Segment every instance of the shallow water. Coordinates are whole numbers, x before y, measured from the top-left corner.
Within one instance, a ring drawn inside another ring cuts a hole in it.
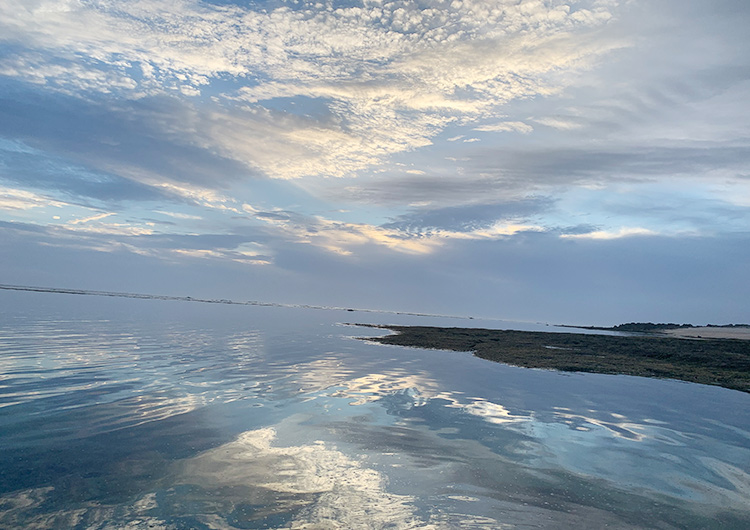
[[[621,376],[568,374],[503,366],[458,352],[429,351],[371,344],[351,337],[379,335],[379,330],[342,325],[347,322],[499,327],[539,329],[544,326],[361,313],[144,300],[110,299],[39,293],[0,293],[0,528],[747,528],[750,523],[750,394],[695,384]]]

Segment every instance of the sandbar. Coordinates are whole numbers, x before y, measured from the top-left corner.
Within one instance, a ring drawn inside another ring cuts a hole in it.
[[[750,327],[697,327],[663,330],[662,333],[676,337],[687,338],[696,338],[700,339],[704,338],[725,339],[750,340]]]

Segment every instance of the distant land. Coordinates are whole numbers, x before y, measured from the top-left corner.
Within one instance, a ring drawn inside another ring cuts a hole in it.
[[[388,336],[362,339],[386,344],[423,348],[472,352],[478,357],[515,366],[575,372],[586,372],[662,378],[719,386],[750,393],[750,341],[733,338],[690,340],[683,338],[644,333],[658,331],[645,324],[626,324],[628,332],[641,333],[629,335],[539,332],[504,330],[357,324],[361,326],[391,330],[397,333]],[[584,328],[614,331],[627,331],[619,326],[612,328]],[[668,326],[653,323],[651,326]],[[749,326],[741,325],[735,327],[744,328]]]
[[[570,326],[562,325],[558,327],[592,330],[598,330],[632,334],[657,335],[693,339],[735,339],[750,340],[750,324],[727,324],[723,325],[709,324],[702,326],[688,324],[637,322],[632,322],[611,327],[579,326]]]
[[[582,326],[564,325],[560,325],[559,327],[595,330],[642,333],[660,332],[681,329],[710,328],[750,328],[750,324],[727,324],[723,325],[707,324],[704,326],[698,326],[691,324],[659,323],[645,322],[632,322],[609,327]]]
[[[176,301],[200,303],[288,308],[298,308],[318,310],[327,310],[386,314],[463,319],[473,317],[468,317],[411,312],[406,312],[372,309],[352,308],[329,306],[301,304],[290,304],[250,300],[246,301],[238,301],[226,299],[215,299],[199,298],[188,296],[178,296],[151,294],[105,291],[65,288],[0,284],[0,290],[35,292],[72,295],[110,297],[152,300]]]
[[[689,324],[631,322],[611,327],[577,326],[557,326],[568,328],[614,332],[620,335],[537,332],[487,329],[357,324],[361,326],[393,330],[396,334],[383,337],[363,339],[385,344],[471,352],[481,358],[523,367],[677,379],[750,392],[750,324],[740,324],[696,326]],[[222,304],[351,311],[386,314],[459,318],[455,316],[379,310],[218,299],[195,298],[191,297],[0,284],[0,290],[38,292],[73,295],[114,297]]]

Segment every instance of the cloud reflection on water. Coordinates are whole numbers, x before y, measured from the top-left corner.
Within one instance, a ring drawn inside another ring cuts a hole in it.
[[[276,431],[273,427],[244,432],[236,440],[181,463],[177,483],[199,485],[205,496],[221,495],[221,503],[225,505],[223,513],[235,514],[242,505],[256,505],[260,502],[266,506],[257,515],[265,517],[278,513],[295,514],[289,523],[289,528],[428,528],[415,515],[412,496],[388,493],[385,489],[386,477],[322,441],[290,446],[275,446]]]
[[[344,338],[342,330],[316,313],[291,332],[288,323],[303,312],[278,311],[285,319],[262,321],[267,311],[244,308],[194,308],[199,324],[171,316],[168,322],[106,320],[32,322],[6,333],[7,389],[4,399],[25,401],[0,410],[0,427],[6,429],[0,454],[0,527],[165,528],[438,528],[527,526],[553,521],[556,528],[642,527],[655,522],[665,527],[702,527],[719,515],[729,522],[747,520],[746,499],[750,497],[746,422],[707,408],[707,397],[718,396],[740,405],[744,397],[719,389],[611,376],[567,375],[502,366],[452,352],[387,348]],[[221,317],[207,323],[204,318],[222,310]],[[51,391],[44,400],[33,393]]]
[[[556,411],[555,415],[561,421],[573,429],[581,431],[589,431],[594,427],[601,427],[614,437],[626,439],[632,441],[641,441],[648,436],[645,433],[647,426],[629,421],[625,416],[615,413],[609,413],[611,419],[607,421],[593,417],[593,414],[589,417],[561,407],[555,407]]]

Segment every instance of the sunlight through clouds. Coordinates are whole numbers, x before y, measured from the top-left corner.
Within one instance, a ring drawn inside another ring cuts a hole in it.
[[[451,240],[498,240],[521,232],[534,231],[543,231],[542,227],[531,225],[497,222],[490,226],[461,231],[433,228],[427,229],[418,234],[394,227],[378,226],[360,223],[348,223],[336,221],[319,216],[307,217],[283,211],[265,212],[258,211],[250,205],[244,204],[243,209],[255,217],[277,228],[293,241],[319,247],[334,253],[346,256],[354,254],[357,247],[374,244],[407,254],[429,254]]]

